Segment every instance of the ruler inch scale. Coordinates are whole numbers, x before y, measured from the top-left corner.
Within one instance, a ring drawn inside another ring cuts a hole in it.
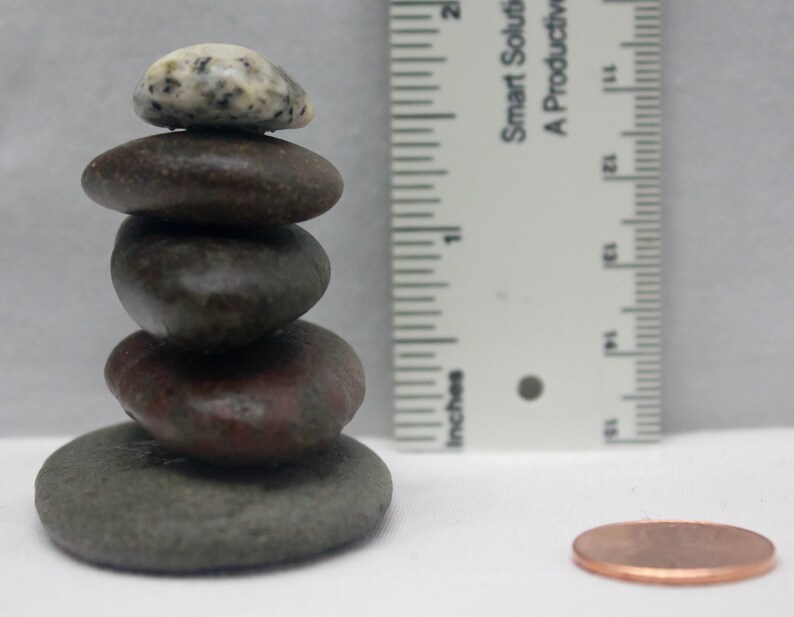
[[[413,451],[500,450],[608,447],[655,443],[660,437],[662,402],[661,346],[661,29],[660,0],[390,0],[392,275],[395,440],[401,449]]]

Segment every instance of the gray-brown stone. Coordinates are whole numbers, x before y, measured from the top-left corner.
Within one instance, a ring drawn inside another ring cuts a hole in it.
[[[87,195],[102,206],[128,214],[143,214],[177,222],[226,225],[246,228],[300,222],[320,215],[333,206],[342,195],[343,181],[335,167],[324,158],[302,147],[276,138],[235,132],[209,131],[180,131],[137,139],[108,150],[91,161],[83,172],[82,185]]]
[[[123,306],[134,320],[147,332],[190,348],[211,351],[226,350],[254,342],[297,319],[317,302],[326,290],[330,277],[330,265],[326,253],[309,233],[295,225],[272,227],[248,232],[227,228],[194,227],[169,223],[146,217],[129,217],[120,227],[111,261],[111,273],[114,286]]]
[[[35,498],[40,520],[58,546],[81,559],[107,567],[175,574],[261,566],[310,557],[365,536],[377,524],[390,503],[392,487],[389,471],[376,454],[352,438],[341,436],[320,453],[292,465],[262,468],[223,468],[194,461],[165,449],[134,423],[124,423],[84,435],[56,451],[47,459],[37,477]]]

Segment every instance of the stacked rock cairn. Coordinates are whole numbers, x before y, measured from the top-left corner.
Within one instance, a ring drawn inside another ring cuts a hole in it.
[[[92,160],[81,178],[86,193],[99,204],[130,215],[119,229],[111,261],[112,282],[126,311],[143,328],[118,344],[107,361],[104,377],[132,421],[83,435],[52,454],[36,480],[36,503],[40,518],[56,544],[84,560],[113,568],[178,573],[260,566],[309,557],[360,538],[374,528],[390,503],[392,487],[388,469],[371,450],[340,432],[358,410],[365,392],[363,368],[351,347],[332,332],[298,319],[320,299],[330,282],[329,257],[313,237],[294,223],[320,215],[337,203],[344,187],[339,173],[328,161],[307,149],[263,134],[276,130],[303,127],[315,114],[306,93],[283,69],[249,49],[235,45],[207,44],[178,49],[152,64],[139,83],[133,97],[135,113],[149,123],[173,130],[117,146]]]

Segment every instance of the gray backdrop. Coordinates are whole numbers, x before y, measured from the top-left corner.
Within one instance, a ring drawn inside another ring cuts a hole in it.
[[[105,148],[157,131],[134,117],[130,103],[132,89],[147,65],[166,52],[196,42],[235,42],[261,51],[291,70],[314,99],[319,113],[311,126],[284,136],[327,156],[346,178],[346,194],[338,207],[306,227],[325,245],[335,268],[331,288],[308,317],[339,332],[359,351],[368,373],[368,398],[350,429],[358,434],[387,434],[390,430],[390,352],[389,348],[387,2],[383,0],[239,0],[233,2],[158,0],[0,0],[0,256],[1,270],[0,433],[7,435],[75,433],[123,419],[122,411],[103,385],[102,368],[109,350],[135,327],[118,303],[110,282],[108,261],[120,215],[94,205],[80,191],[79,176],[86,163]],[[703,428],[794,423],[794,272],[794,173],[794,76],[794,4],[789,0],[673,0],[664,3],[665,259],[665,430],[674,431]]]

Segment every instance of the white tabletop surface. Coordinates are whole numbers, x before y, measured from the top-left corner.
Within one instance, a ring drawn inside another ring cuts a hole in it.
[[[388,440],[363,440],[386,460],[394,476],[394,503],[379,529],[354,547],[302,564],[244,574],[179,578],[129,574],[103,570],[69,558],[51,544],[37,518],[33,503],[34,476],[47,455],[67,439],[0,439],[3,485],[0,509],[0,615],[32,615],[177,615],[348,616],[581,616],[791,616],[794,609],[794,428],[672,435],[657,447],[604,452],[435,455],[399,454]],[[701,587],[673,588],[615,581],[588,574],[572,564],[570,544],[577,534],[599,524],[644,518],[710,520],[747,527],[769,537],[778,547],[778,565],[772,573],[750,581]]]

